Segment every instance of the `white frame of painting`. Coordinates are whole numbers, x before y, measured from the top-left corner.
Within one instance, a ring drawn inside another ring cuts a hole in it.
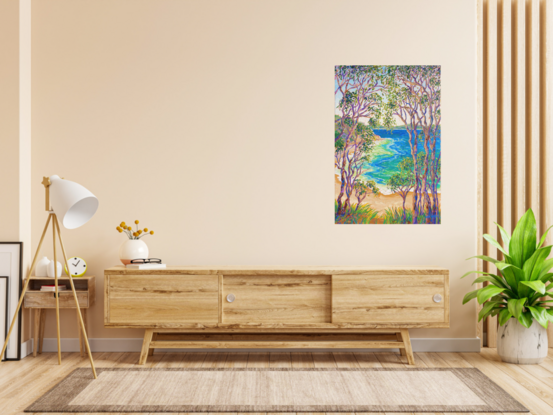
[[[0,284],[0,317],[0,344],[3,345],[16,308],[19,300],[20,294],[22,290],[22,262],[23,242],[0,242],[0,276],[7,277],[2,279],[7,282]],[[20,310],[18,314],[16,323],[8,344],[5,355],[2,361],[9,360],[21,360],[21,334],[22,316]],[[3,304],[7,297],[7,305]],[[5,295],[3,289],[7,289]]]

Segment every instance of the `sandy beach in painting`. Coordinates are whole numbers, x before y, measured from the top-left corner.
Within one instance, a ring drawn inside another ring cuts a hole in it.
[[[387,208],[394,207],[398,208],[403,206],[403,201],[401,197],[397,194],[385,194],[375,195],[371,194],[363,200],[362,204],[368,204],[381,215]],[[335,175],[335,199],[337,198],[340,192],[340,182]],[[413,192],[409,192],[409,193],[406,199],[406,206],[412,206],[413,202]],[[353,203],[357,203],[357,199],[352,198]],[[438,197],[441,203],[441,194],[438,194]]]

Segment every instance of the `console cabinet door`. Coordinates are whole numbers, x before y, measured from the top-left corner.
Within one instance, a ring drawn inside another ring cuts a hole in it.
[[[106,323],[119,325],[162,326],[196,323],[218,323],[218,275],[110,275],[106,295],[109,302],[107,309]]]
[[[376,323],[384,325],[388,324],[417,323],[428,326],[423,323],[449,323],[448,275],[334,275],[332,280],[333,310],[333,323]],[[437,294],[441,297],[441,301],[437,303],[433,297]]]
[[[330,276],[291,275],[287,276],[229,276],[223,275],[222,322],[226,324],[246,324],[250,323],[259,324],[296,324],[330,323]],[[232,303],[227,300],[230,294],[233,299]]]

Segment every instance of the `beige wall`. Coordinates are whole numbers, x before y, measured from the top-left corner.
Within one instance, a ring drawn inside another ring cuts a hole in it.
[[[3,179],[0,207],[0,241],[19,241],[19,5],[17,0],[0,1],[0,54],[1,58],[0,71],[0,175]]]
[[[102,293],[104,269],[118,263],[118,249],[125,238],[114,230],[118,222],[138,219],[157,234],[147,238],[151,256],[163,258],[168,264],[337,265],[438,265],[451,269],[451,329],[416,331],[414,337],[475,337],[475,312],[472,306],[461,307],[461,300],[471,283],[458,277],[476,264],[465,259],[475,253],[476,205],[475,91],[475,7],[472,1],[412,0],[398,1],[234,1],[34,0],[32,17],[33,151],[33,233],[35,245],[46,215],[42,208],[41,176],[57,174],[85,185],[100,198],[100,210],[83,228],[63,233],[70,254],[85,257]],[[441,64],[443,69],[443,224],[438,226],[338,226],[333,223],[334,168],[333,163],[333,72],[335,64]],[[91,314],[90,337],[140,337],[140,330],[104,330],[101,294]],[[76,337],[74,312],[63,313],[62,336]],[[50,315],[46,337],[54,337],[54,323]]]

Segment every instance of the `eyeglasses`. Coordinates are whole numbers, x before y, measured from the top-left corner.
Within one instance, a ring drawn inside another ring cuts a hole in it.
[[[162,260],[157,258],[150,258],[144,259],[135,259],[131,260],[131,264],[145,264],[149,263],[160,264],[162,263]]]

